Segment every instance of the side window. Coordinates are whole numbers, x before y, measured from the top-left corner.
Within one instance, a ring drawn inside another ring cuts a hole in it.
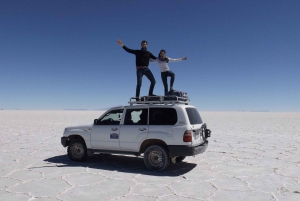
[[[98,125],[119,125],[120,123],[121,117],[122,119],[123,109],[121,110],[114,110],[109,112],[103,117],[98,121]]]
[[[151,125],[174,125],[176,124],[178,119],[177,117],[177,113],[175,109],[173,108],[150,108],[149,123]]]
[[[148,119],[148,109],[127,109],[126,112],[124,121],[124,125],[147,125]]]

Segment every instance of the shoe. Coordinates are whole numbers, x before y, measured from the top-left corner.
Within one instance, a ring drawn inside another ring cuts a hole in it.
[[[150,96],[156,96],[158,95],[152,94],[147,95]]]
[[[177,91],[175,90],[172,88],[171,87],[169,92],[170,92]]]
[[[136,98],[136,102],[138,102],[142,100],[140,98]]]

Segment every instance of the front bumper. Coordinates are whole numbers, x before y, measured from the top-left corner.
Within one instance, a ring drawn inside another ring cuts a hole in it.
[[[208,146],[208,141],[206,140],[203,144],[196,146],[186,146],[174,145],[170,145],[168,146],[170,153],[171,157],[182,156],[192,156],[205,152]]]
[[[69,146],[68,145],[68,137],[61,137],[61,144],[65,147]]]

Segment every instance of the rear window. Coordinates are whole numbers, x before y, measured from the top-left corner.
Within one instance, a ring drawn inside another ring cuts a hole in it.
[[[186,108],[186,111],[188,115],[189,119],[191,125],[200,124],[202,124],[203,123],[200,115],[198,111],[194,108]]]
[[[177,122],[177,113],[175,109],[173,108],[150,108],[149,121],[150,119],[149,124],[152,125],[175,125]]]

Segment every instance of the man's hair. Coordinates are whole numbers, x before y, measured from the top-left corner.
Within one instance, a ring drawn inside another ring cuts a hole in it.
[[[145,40],[144,39],[141,43],[141,45],[145,42],[147,44],[149,43]]]

